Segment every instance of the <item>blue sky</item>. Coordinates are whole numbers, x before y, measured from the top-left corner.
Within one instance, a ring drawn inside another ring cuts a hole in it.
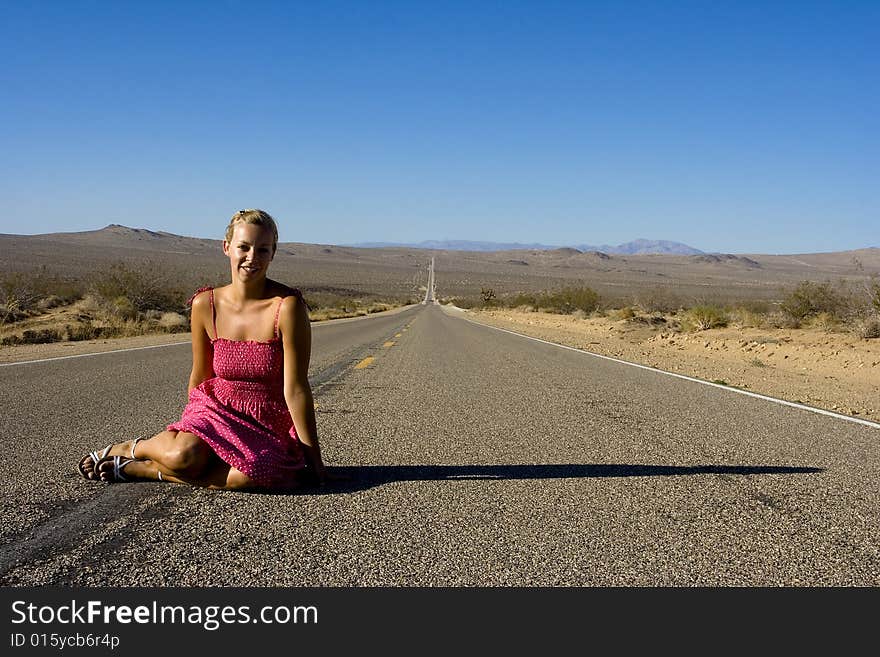
[[[0,192],[6,206],[0,232],[23,234],[95,229],[113,223],[203,237],[220,237],[230,214],[243,207],[263,207],[278,218],[282,241],[329,243],[458,239],[576,244],[616,244],[638,238],[676,240],[704,250],[740,253],[798,253],[880,246],[880,2],[321,2],[5,2],[0,3],[0,83],[4,98],[0,106]]]

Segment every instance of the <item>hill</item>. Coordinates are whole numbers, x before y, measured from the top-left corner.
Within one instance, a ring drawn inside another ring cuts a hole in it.
[[[783,255],[769,254],[732,255],[728,254],[619,253],[570,247],[519,248],[497,251],[471,251],[398,246],[363,247],[287,242],[280,243],[271,271],[273,277],[317,294],[322,292],[402,299],[421,297],[429,258],[435,257],[438,296],[445,297],[478,297],[482,288],[492,288],[499,294],[553,289],[574,284],[589,285],[607,298],[672,297],[720,300],[731,299],[779,300],[783,290],[803,280],[863,280],[871,274],[880,275],[880,249],[873,248],[833,253]],[[36,235],[0,235],[4,274],[45,272],[65,279],[99,275],[117,261],[129,267],[148,270],[185,290],[229,280],[229,265],[221,249],[221,239],[205,239],[112,224],[100,230]]]

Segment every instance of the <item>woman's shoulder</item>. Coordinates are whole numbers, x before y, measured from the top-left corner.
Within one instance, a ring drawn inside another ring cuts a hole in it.
[[[186,302],[187,306],[200,307],[210,303],[210,298],[217,293],[215,292],[224,288],[221,287],[209,286],[204,286],[197,289],[189,298]]]
[[[283,305],[285,299],[289,297],[294,297],[297,301],[301,303],[308,309],[309,307],[304,298],[300,289],[276,281],[272,281],[273,288],[272,290],[273,296],[281,297]],[[296,302],[288,302],[286,303],[296,305]]]

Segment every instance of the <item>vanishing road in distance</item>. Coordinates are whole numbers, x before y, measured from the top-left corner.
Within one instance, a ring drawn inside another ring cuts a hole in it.
[[[320,490],[281,495],[208,491],[161,483],[101,484],[82,480],[75,467],[82,455],[111,441],[152,435],[181,414],[190,366],[188,344],[1,367],[3,504],[0,540],[0,583],[10,587],[42,584],[120,586],[502,585],[506,586],[617,585],[880,585],[880,430],[606,360],[478,325],[454,309],[421,303],[398,312],[314,325],[311,375],[325,460],[352,478]]]

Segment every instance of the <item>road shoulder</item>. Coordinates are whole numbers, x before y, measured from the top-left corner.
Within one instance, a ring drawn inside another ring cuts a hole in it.
[[[880,396],[876,382],[880,375],[880,340],[863,340],[850,335],[818,331],[726,328],[692,333],[678,333],[634,322],[616,321],[606,318],[581,318],[547,313],[501,310],[481,311],[449,309],[448,313],[552,342],[682,375],[725,384],[788,401],[796,402],[876,422],[880,420]]]

